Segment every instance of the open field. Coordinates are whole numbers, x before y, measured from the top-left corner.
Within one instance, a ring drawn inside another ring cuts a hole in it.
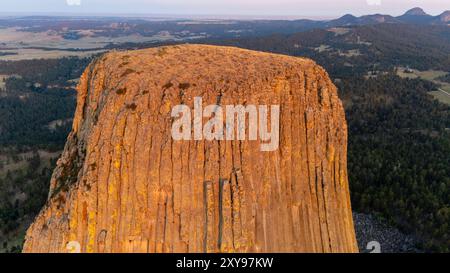
[[[19,28],[6,28],[0,30],[0,51],[3,53],[13,53],[10,55],[0,56],[0,60],[14,61],[45,58],[46,59],[51,59],[71,56],[84,57],[99,53],[104,52],[103,48],[111,44],[134,43],[138,43],[153,42],[169,40],[177,40],[177,37],[168,32],[161,32],[155,35],[147,37],[137,34],[126,35],[117,37],[113,37],[97,36],[97,32],[86,30],[78,32],[84,36],[76,40],[66,39],[59,33],[55,31],[37,32],[31,32],[23,31]],[[190,39],[199,37],[191,36]]]
[[[448,83],[441,82],[437,81],[434,82],[438,82],[436,83],[441,84],[441,88],[438,90],[430,92],[436,99],[443,103],[450,105],[450,84]]]
[[[397,75],[403,78],[411,78],[409,79],[420,78],[426,80],[431,81],[441,86],[440,90],[430,92],[436,99],[443,103],[450,105],[450,84],[448,83],[442,82],[436,79],[447,74],[447,72],[443,71],[431,70],[425,71],[421,71],[410,69],[410,73],[405,72],[405,68],[399,66],[397,73]]]
[[[361,51],[360,53],[359,49],[347,50],[335,49],[329,45],[323,44],[318,47],[314,48],[313,49],[319,53],[328,52],[335,52],[340,56],[346,57],[348,58],[352,57],[359,56],[361,55]]]
[[[347,58],[358,56],[362,55],[361,54],[361,52],[357,49],[352,49],[354,50],[349,50],[345,51],[339,50],[338,53],[340,56],[349,57]]]
[[[406,68],[402,67],[398,67],[398,71],[397,72],[398,76],[402,77],[403,78],[421,78],[425,80],[434,81],[439,77],[443,76],[447,74],[447,72],[443,71],[431,70],[425,71],[421,71],[413,69],[410,69],[411,73],[404,72]]]
[[[3,47],[14,48],[37,47],[67,49],[99,49],[111,43],[124,43],[129,42],[138,43],[175,39],[177,38],[165,31],[149,37],[142,36],[138,34],[125,35],[116,37],[95,36],[97,35],[94,31],[79,31],[80,34],[87,35],[75,40],[65,39],[58,33],[54,31],[38,32],[32,32],[22,31],[18,28],[8,28],[4,29],[0,29],[0,36],[1,38],[0,43]]]
[[[449,105],[450,105],[450,93],[446,93],[442,91],[433,91],[429,93],[432,95],[438,100]]]
[[[318,47],[313,49],[320,53],[328,51],[331,51],[332,50],[331,46],[323,44]]]
[[[33,157],[33,152],[27,152],[25,153],[21,153],[17,155],[18,159],[19,160],[15,161],[11,158],[5,155],[0,155],[0,162],[4,165],[0,170],[0,177],[5,177],[8,171],[14,172],[18,170],[25,169],[28,163],[27,160]],[[50,164],[50,160],[60,157],[61,152],[50,152],[43,150],[38,151],[41,161],[42,167],[48,167]]]
[[[332,32],[337,36],[346,34],[350,32],[350,29],[349,28],[339,27],[336,27],[332,28],[326,29],[331,32]]]

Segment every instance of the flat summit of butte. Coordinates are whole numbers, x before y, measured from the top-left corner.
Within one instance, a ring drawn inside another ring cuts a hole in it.
[[[52,176],[49,200],[27,232],[24,252],[68,252],[68,245],[79,244],[81,252],[353,252],[357,251],[349,194],[347,175],[347,127],[343,108],[335,87],[324,70],[311,60],[234,48],[200,45],[180,45],[133,51],[110,52],[95,60],[87,67],[78,86],[77,105],[73,126],[62,155]],[[182,103],[193,109],[194,97],[202,97],[203,105],[280,105],[279,149],[269,152],[260,151],[261,140],[202,140],[174,141],[171,134],[171,108]]]

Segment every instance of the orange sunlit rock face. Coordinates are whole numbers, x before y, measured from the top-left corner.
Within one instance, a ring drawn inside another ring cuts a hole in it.
[[[49,200],[27,232],[24,252],[68,252],[68,244],[78,243],[82,252],[357,252],[352,218],[347,177],[347,130],[344,111],[336,89],[325,71],[311,60],[233,48],[199,45],[181,45],[133,51],[111,52],[96,60],[85,70],[78,87],[78,102],[72,131],[52,177]],[[280,105],[279,148],[274,151],[260,151],[261,140],[173,140],[171,133],[172,121],[171,110],[175,105],[184,104],[193,109],[194,97],[201,97],[205,105]]]

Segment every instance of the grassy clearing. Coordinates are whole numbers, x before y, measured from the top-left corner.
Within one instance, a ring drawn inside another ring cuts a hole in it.
[[[450,84],[448,83],[442,82],[436,79],[447,74],[447,72],[443,71],[432,70],[424,71],[420,71],[413,69],[408,70],[410,73],[405,72],[406,68],[400,66],[397,71],[397,75],[403,78],[407,78],[412,79],[419,78],[433,82],[441,86],[441,89],[449,93],[450,93]],[[440,90],[436,90],[429,93],[433,96],[433,97],[443,103],[450,105],[450,96]]]
[[[443,103],[450,105],[450,95],[448,95],[441,91],[433,91],[429,93],[436,99]]]
[[[28,162],[27,160],[33,157],[33,152],[27,152],[25,153],[21,153],[17,155],[18,159],[19,160],[15,161],[11,158],[5,155],[0,155],[0,162],[4,165],[0,169],[0,178],[5,177],[8,171],[12,172],[26,169]],[[61,152],[51,152],[43,150],[39,150],[38,152],[41,159],[41,168],[48,167],[50,166],[50,161],[60,156]]]
[[[327,30],[331,32],[332,32],[337,36],[346,34],[350,32],[350,29],[349,28],[335,27],[336,28],[331,28]]]
[[[328,51],[331,51],[332,49],[329,45],[325,45],[323,44],[318,47],[314,48],[314,49],[320,53]]]
[[[445,91],[450,93],[450,83],[446,83],[440,82],[441,86],[442,84],[441,89],[443,89]]]
[[[447,74],[447,72],[443,71],[433,70],[423,71],[419,71],[414,69],[410,69],[410,73],[405,72],[406,68],[402,67],[398,67],[397,75],[403,78],[421,78],[425,80],[434,81],[439,77],[443,76]]]
[[[354,50],[343,51],[339,50],[338,53],[340,56],[349,57],[353,57],[362,55],[359,50],[360,49],[352,49]]]

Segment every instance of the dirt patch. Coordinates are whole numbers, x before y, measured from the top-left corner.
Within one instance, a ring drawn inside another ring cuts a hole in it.
[[[10,76],[6,75],[0,75],[0,92],[4,90],[5,88],[5,83],[6,79]]]

